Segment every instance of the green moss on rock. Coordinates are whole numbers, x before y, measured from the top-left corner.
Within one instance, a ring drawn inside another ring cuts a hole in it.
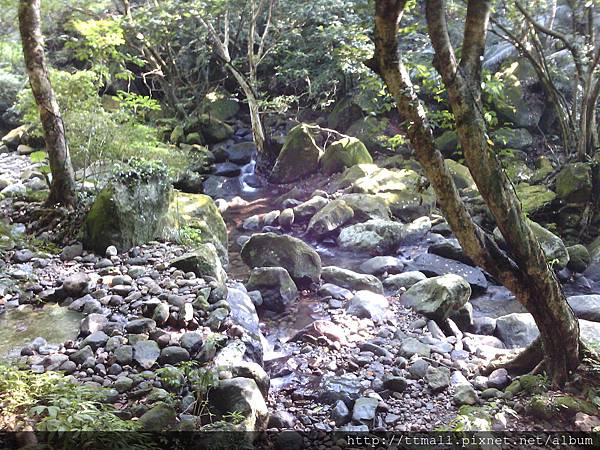
[[[294,182],[314,173],[317,171],[322,152],[315,142],[314,138],[309,128],[306,124],[299,124],[290,131],[286,138],[285,143],[277,159],[270,177],[270,181],[277,184],[282,184]]]
[[[373,162],[371,155],[363,143],[357,138],[348,137],[337,141],[327,147],[320,161],[321,172],[329,175],[333,173],[342,171],[351,166],[364,163],[369,164]]]

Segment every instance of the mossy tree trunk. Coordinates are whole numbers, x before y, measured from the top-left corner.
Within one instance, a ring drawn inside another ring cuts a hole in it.
[[[76,205],[75,183],[64,126],[57,101],[51,85],[45,60],[43,38],[41,30],[40,5],[40,0],[20,0],[18,13],[19,21],[19,26],[25,63],[32,92],[40,114],[52,178],[47,205],[61,204],[68,207],[72,207]]]
[[[503,170],[489,140],[482,111],[480,74],[482,57],[490,11],[490,1],[469,0],[462,49],[462,58],[458,61],[448,35],[444,0],[426,0],[426,15],[429,34],[435,51],[434,64],[445,83],[466,163],[507,244],[508,252],[500,250],[492,237],[478,226],[471,218],[440,152],[435,147],[432,130],[423,107],[415,93],[409,75],[398,54],[398,26],[407,0],[376,0],[375,33],[375,56],[366,64],[382,77],[396,101],[400,115],[408,124],[407,133],[416,154],[436,192],[439,204],[464,250],[474,261],[507,287],[533,316],[540,331],[540,337],[528,355],[534,354],[541,344],[546,368],[556,386],[564,384],[570,372],[579,365],[579,332],[578,323],[563,294],[559,283],[546,261],[545,256],[524,215],[512,184]],[[536,365],[536,361],[532,359],[528,363]]]

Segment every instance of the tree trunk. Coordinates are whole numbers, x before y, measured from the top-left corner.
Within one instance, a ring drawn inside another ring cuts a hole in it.
[[[533,316],[539,329],[547,369],[555,386],[561,385],[566,381],[568,373],[576,368],[579,362],[579,334],[578,323],[564,296],[558,283],[522,211],[516,194],[488,141],[480,98],[480,67],[490,8],[489,1],[469,0],[463,47],[463,57],[459,66],[447,33],[444,2],[440,0],[427,0],[427,19],[429,32],[435,51],[435,62],[447,89],[465,159],[480,192],[493,214],[509,248],[508,256],[499,249],[492,238],[477,226],[470,217],[439,151],[435,149],[433,135],[422,106],[417,98],[407,72],[398,56],[397,35],[399,19],[406,4],[406,0],[377,0],[375,23],[375,57],[367,64],[381,75],[396,101],[400,113],[410,124],[408,134],[418,159],[423,166],[436,192],[438,202],[465,252],[477,263],[513,292],[517,298]]]
[[[50,82],[46,65],[43,44],[43,37],[41,31],[40,0],[20,0],[18,17],[24,57],[30,84],[40,114],[52,178],[49,196],[47,200],[48,205],[61,204],[68,207],[76,206],[76,199],[74,174],[70,159],[63,122],[60,113],[59,107]]]

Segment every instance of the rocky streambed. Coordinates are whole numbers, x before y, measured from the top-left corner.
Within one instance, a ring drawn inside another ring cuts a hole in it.
[[[221,156],[204,186],[225,218],[228,237],[227,258],[217,245],[195,247],[166,240],[149,242],[122,252],[109,245],[98,255],[84,250],[79,242],[62,248],[58,254],[45,253],[23,242],[5,254],[0,295],[1,357],[35,372],[59,370],[88,385],[106,388],[106,401],[115,405],[121,418],[141,421],[143,428],[154,430],[176,427],[183,430],[214,426],[253,429],[392,431],[446,429],[460,423],[496,430],[533,429],[526,412],[551,422],[556,419],[549,402],[530,402],[531,395],[542,393],[545,380],[537,375],[515,379],[502,368],[485,377],[479,372],[492,358],[529,344],[538,335],[534,322],[507,291],[469,261],[442,217],[434,213],[432,198],[410,160],[388,159],[354,166],[334,176],[309,176],[293,185],[273,186],[255,177],[248,132],[241,131],[213,152]],[[588,260],[584,267],[569,265],[570,253],[559,238],[542,228],[538,233],[549,258],[561,261],[559,273],[587,340],[600,345],[600,263]],[[0,160],[9,190],[1,205],[7,215],[19,209],[19,194],[39,176],[25,155],[3,154]],[[589,409],[575,407],[563,426],[573,430],[594,419]],[[280,435],[280,448],[303,448],[299,435]],[[2,239],[16,241],[24,226],[14,223]]]

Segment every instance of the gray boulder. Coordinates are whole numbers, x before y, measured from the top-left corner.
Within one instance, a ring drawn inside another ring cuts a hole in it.
[[[242,415],[244,418],[240,425],[240,431],[260,431],[266,429],[268,421],[268,409],[262,394],[256,383],[253,379],[238,377],[230,379],[221,380],[218,385],[210,390],[208,396],[209,402],[221,416],[235,412]]]
[[[143,340],[136,343],[134,347],[134,351],[133,358],[142,368],[146,369],[150,369],[158,359],[160,355],[160,349],[158,345],[155,341],[149,340]]]
[[[393,290],[398,291],[401,289],[408,289],[415,284],[428,278],[422,272],[416,271],[409,271],[389,276],[383,280],[383,284],[384,288]]]
[[[299,239],[289,236],[282,236],[272,233],[254,234],[245,244],[241,251],[241,258],[250,268],[261,267],[282,267],[287,270],[291,277],[300,288],[306,287],[313,283],[319,283],[321,271],[321,259],[314,249]]]
[[[366,290],[381,294],[383,293],[383,287],[381,281],[372,275],[356,273],[348,269],[345,269],[333,266],[327,266],[322,269],[321,276],[325,283],[329,283],[351,290]]]
[[[384,273],[393,274],[399,274],[403,269],[404,265],[398,258],[390,256],[376,256],[362,263],[359,268],[361,272],[373,275],[379,275]]]
[[[227,274],[223,268],[215,246],[211,243],[206,243],[198,246],[195,251],[187,253],[171,261],[171,265],[185,272],[194,272],[198,277],[209,276],[222,283],[227,279]]]
[[[307,232],[311,233],[319,237],[323,236],[335,231],[351,220],[354,215],[354,211],[342,200],[338,199],[329,203],[312,217],[307,228]]]
[[[382,322],[388,318],[389,314],[389,303],[385,296],[370,291],[362,290],[357,292],[353,298],[346,304],[346,310],[348,314],[361,318],[369,318],[376,322]]]
[[[298,295],[298,291],[296,286],[286,269],[279,267],[259,267],[253,269],[245,288],[249,291],[260,290],[263,301],[262,307],[266,309],[278,312],[283,312],[290,303],[297,299]]]
[[[389,221],[378,219],[374,219],[366,222],[349,226],[343,229],[340,233],[338,239],[338,243],[342,249],[358,252],[362,252],[377,255],[381,255],[393,253],[398,249],[405,236],[405,226],[399,222]]]
[[[417,256],[411,263],[406,266],[407,270],[419,271],[428,276],[439,276],[449,274],[456,274],[461,276],[470,284],[472,289],[479,292],[487,290],[488,282],[484,274],[480,269],[464,264],[460,262],[428,253]]]
[[[539,331],[531,314],[525,313],[513,313],[497,318],[496,323],[496,336],[505,344],[507,348],[514,348],[525,347],[532,343],[539,335]]]
[[[418,282],[411,287],[403,294],[402,299],[403,303],[429,318],[440,322],[445,320],[462,307],[469,300],[471,293],[471,287],[461,276],[453,274],[445,275],[431,278]]]
[[[319,160],[322,154],[322,150],[317,145],[307,125],[303,124],[299,124],[290,131],[285,140],[284,146],[278,156],[270,176],[270,181],[277,184],[281,184],[290,183],[301,179],[316,172],[318,168]]]

